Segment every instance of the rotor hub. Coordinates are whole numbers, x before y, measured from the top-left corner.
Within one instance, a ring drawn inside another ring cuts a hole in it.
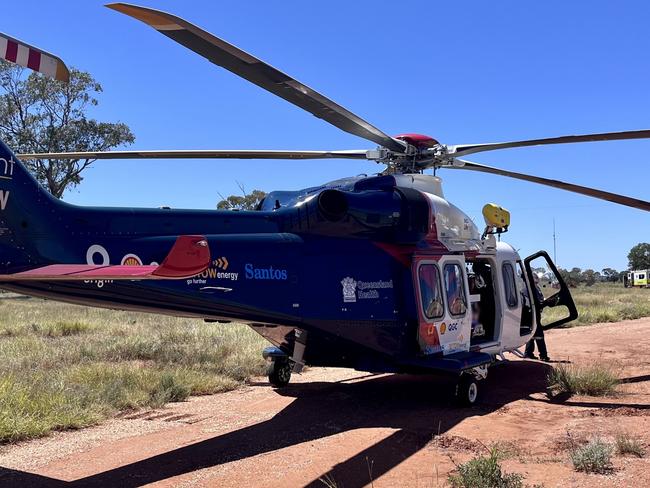
[[[403,141],[412,146],[420,150],[432,148],[440,144],[437,140],[426,135],[411,133],[406,134],[401,134],[394,137],[396,139]]]
[[[394,139],[404,142],[407,146],[403,152],[396,152],[380,147],[375,151],[368,152],[367,158],[388,166],[387,172],[392,174],[399,173],[419,173],[428,168],[445,166],[453,164],[454,160],[450,153],[448,147],[432,137],[426,135],[411,133],[396,135]]]

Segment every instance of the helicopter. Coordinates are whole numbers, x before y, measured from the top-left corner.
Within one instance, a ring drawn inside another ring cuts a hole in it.
[[[392,137],[335,102],[239,48],[170,13],[124,3],[114,3],[106,6],[144,23],[197,54],[347,132],[378,145],[370,149],[317,151],[303,150],[218,150],[124,151],[13,154],[0,140],[0,288],[28,295],[84,305],[197,318],[210,322],[247,324],[272,344],[262,352],[269,362],[268,379],[274,387],[283,387],[305,366],[346,367],[373,373],[437,374],[453,379],[457,400],[466,405],[476,404],[489,369],[507,352],[515,353],[532,338],[536,329],[550,330],[577,318],[577,309],[567,286],[545,250],[522,259],[514,247],[500,239],[510,226],[510,212],[493,203],[483,207],[484,225],[482,231],[466,213],[445,198],[437,169],[474,171],[527,181],[649,211],[650,202],[583,186],[487,166],[464,159],[470,154],[528,146],[650,138],[650,129],[481,144],[446,145],[429,136],[408,133]],[[376,175],[345,178],[297,191],[272,191],[251,211],[82,207],[57,200],[39,184],[20,159],[72,159],[324,159],[335,158],[374,161],[386,167]],[[0,34],[0,57],[66,82],[68,70],[60,58]],[[562,307],[565,316],[547,324],[541,319],[547,307]]]

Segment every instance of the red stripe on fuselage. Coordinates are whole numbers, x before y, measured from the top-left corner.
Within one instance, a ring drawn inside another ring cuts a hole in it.
[[[41,53],[35,50],[31,49],[29,49],[29,53],[27,67],[35,71],[39,71],[40,69],[41,57]]]
[[[406,267],[411,267],[411,260],[412,256],[416,249],[416,245],[404,245],[389,243],[377,242],[372,243],[390,255],[395,259]]]
[[[425,192],[421,192],[425,199],[429,208],[429,214],[428,231],[425,239],[428,243],[437,242],[439,243],[437,231],[436,221],[435,214],[435,209],[431,200]]]
[[[5,59],[7,60],[15,63],[17,59],[18,48],[18,44],[15,42],[7,39],[7,43]]]

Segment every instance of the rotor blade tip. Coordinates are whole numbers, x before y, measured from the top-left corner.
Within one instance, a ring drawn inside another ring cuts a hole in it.
[[[113,2],[115,3],[110,3],[103,5],[107,8],[109,8],[115,10],[119,10],[119,8],[129,5],[121,2]]]
[[[61,61],[59,60],[58,64],[57,65],[55,79],[62,82],[67,83],[69,83],[70,79],[70,74],[69,70],[65,64]]]
[[[140,21],[148,25],[157,30],[174,30],[182,28],[177,23],[172,20],[170,15],[157,10],[125,3],[112,3],[105,6]]]

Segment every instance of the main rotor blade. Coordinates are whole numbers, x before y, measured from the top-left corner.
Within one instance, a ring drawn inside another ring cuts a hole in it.
[[[622,195],[582,186],[557,180],[519,173],[471,162],[464,160],[456,160],[465,164],[462,166],[442,166],[446,168],[463,169],[504,176],[512,178],[536,183],[569,191],[623,205],[647,211],[650,211],[650,202]]]
[[[64,160],[91,159],[369,159],[366,150],[316,151],[252,150],[162,150],[158,151],[113,151],[79,152],[41,153],[28,153],[16,155],[21,159],[60,159]]]
[[[463,157],[470,154],[482,152],[510,148],[543,145],[603,141],[650,138],[650,130],[637,130],[633,131],[615,132],[564,136],[559,137],[527,140],[498,143],[479,144],[471,145],[460,145],[450,146],[449,154],[454,157]]]
[[[60,81],[69,82],[69,71],[65,64],[60,58],[42,50],[0,32],[0,58],[5,60],[33,70]]]
[[[113,3],[106,6],[143,22],[168,37],[214,63],[255,84],[347,132],[365,138],[393,151],[405,153],[405,144],[389,136],[361,118],[331,100],[282,72],[221,39],[174,15],[157,10],[124,3]]]

